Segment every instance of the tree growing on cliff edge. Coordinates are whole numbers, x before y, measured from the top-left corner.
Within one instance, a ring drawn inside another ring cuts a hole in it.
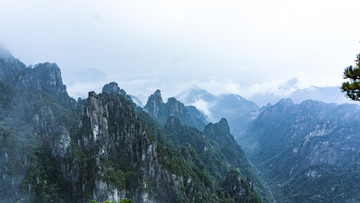
[[[357,58],[355,61],[356,65],[354,66],[350,66],[344,69],[344,79],[348,79],[351,81],[345,82],[343,83],[341,88],[343,92],[346,92],[347,96],[351,99],[356,101],[360,101],[360,53],[359,55],[358,53]]]

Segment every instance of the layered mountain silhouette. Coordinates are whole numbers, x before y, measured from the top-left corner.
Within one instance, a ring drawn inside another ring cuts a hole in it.
[[[1,51],[0,67],[0,170],[2,175],[0,181],[0,202],[55,202],[121,201],[127,198],[134,202],[207,202],[240,201],[252,202],[271,201],[268,190],[262,183],[247,160],[243,152],[230,133],[226,120],[221,120],[220,123],[208,124],[200,112],[194,107],[187,107],[173,98],[163,104],[159,90],[150,97],[145,111],[135,104],[130,96],[114,82],[109,83],[104,86],[102,93],[89,92],[87,98],[76,101],[69,96],[63,83],[59,67],[52,63],[44,63],[28,67],[7,52]]]

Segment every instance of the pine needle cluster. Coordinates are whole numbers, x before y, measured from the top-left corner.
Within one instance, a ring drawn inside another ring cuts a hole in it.
[[[350,99],[357,101],[360,101],[360,53],[359,55],[358,53],[357,58],[355,61],[356,65],[354,66],[350,66],[344,69],[344,79],[348,79],[351,81],[345,82],[343,83],[341,89],[344,93],[345,91],[347,95]]]

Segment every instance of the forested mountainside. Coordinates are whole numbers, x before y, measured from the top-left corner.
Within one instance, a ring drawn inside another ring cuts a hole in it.
[[[360,128],[358,124],[360,120],[360,106],[348,104],[339,105],[330,104],[309,100],[305,101],[300,104],[295,104],[289,99],[284,99],[274,105],[267,106],[257,118],[237,140],[243,146],[251,162],[255,164],[258,169],[272,186],[277,202],[360,202]]]
[[[0,181],[0,202],[15,202],[19,201],[32,202],[87,202],[91,200],[102,201],[119,201],[127,197],[135,202],[249,202],[272,201],[271,197],[253,171],[240,147],[235,143],[225,119],[216,124],[206,125],[204,132],[186,125],[194,122],[192,115],[198,115],[194,107],[182,117],[175,113],[166,119],[166,123],[158,123],[147,113],[133,103],[130,97],[113,83],[104,86],[103,93],[89,92],[87,100],[81,99],[77,101],[68,96],[65,86],[62,82],[60,70],[56,64],[46,63],[28,67],[10,55],[0,60],[0,170],[2,175]],[[174,100],[170,105],[183,110],[183,105]],[[191,122],[186,119],[191,118]]]

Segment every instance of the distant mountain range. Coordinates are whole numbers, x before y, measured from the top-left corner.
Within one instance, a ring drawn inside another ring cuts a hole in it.
[[[298,89],[289,95],[280,95],[273,93],[261,93],[253,95],[249,99],[255,103],[260,106],[264,106],[268,104],[268,103],[273,104],[277,103],[279,101],[284,98],[289,98],[293,100],[297,104],[309,99],[319,101],[326,103],[338,103],[336,104],[350,103],[357,104],[356,102],[349,100],[351,99],[346,98],[345,94],[341,92],[340,87],[322,87],[310,86],[312,87],[302,89]]]
[[[259,107],[255,103],[244,98],[238,95],[230,94],[224,94],[217,96],[211,94],[205,90],[196,88],[194,88],[177,95],[176,97],[178,100],[190,105],[194,106],[201,110],[205,114],[206,114],[210,121],[217,120],[221,119],[223,117],[228,119],[231,131],[235,136],[241,132],[258,114]]]
[[[203,89],[197,88],[191,88],[174,97],[188,105],[192,105],[196,107],[204,114],[205,114],[210,121],[215,121],[224,117],[228,119],[231,130],[235,137],[239,135],[251,121],[253,121],[262,110],[265,109],[268,104],[274,104],[284,98],[291,98],[294,103],[298,104],[308,99],[319,101],[326,103],[332,103],[341,104],[346,103],[359,104],[356,102],[352,101],[348,98],[340,91],[340,87],[317,87],[313,86],[305,89],[299,89],[291,93],[290,95],[282,97],[274,93],[267,93],[257,94],[253,96],[248,100],[239,95],[231,94],[224,94],[216,96]]]

